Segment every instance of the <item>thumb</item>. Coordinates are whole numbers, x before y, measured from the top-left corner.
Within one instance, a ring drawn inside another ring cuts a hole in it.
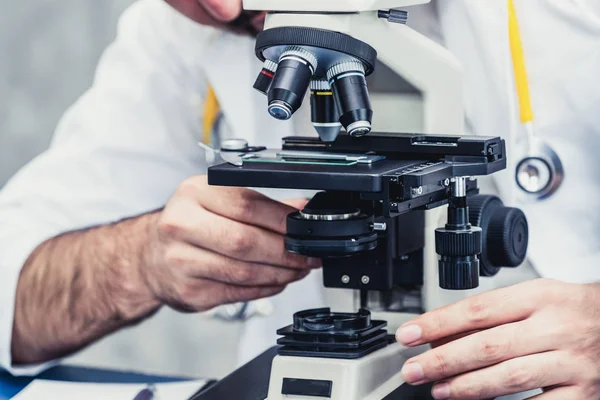
[[[220,21],[232,21],[241,14],[242,8],[242,0],[197,0],[200,5],[214,18]]]
[[[309,200],[304,198],[297,198],[293,199],[289,199],[282,202],[287,205],[297,209],[297,210],[301,210],[304,209]]]

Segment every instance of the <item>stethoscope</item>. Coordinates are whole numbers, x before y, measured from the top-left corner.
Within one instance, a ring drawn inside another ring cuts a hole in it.
[[[543,200],[553,195],[560,187],[564,179],[564,170],[560,158],[554,149],[545,141],[535,135],[533,124],[534,116],[531,103],[529,85],[523,49],[516,11],[513,0],[508,0],[509,32],[510,49],[514,73],[514,77],[520,113],[520,120],[526,133],[527,151],[524,157],[518,162],[515,173],[515,177],[517,185],[528,200]]]

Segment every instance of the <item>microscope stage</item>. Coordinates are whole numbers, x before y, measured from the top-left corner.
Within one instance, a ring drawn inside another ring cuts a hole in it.
[[[314,137],[284,137],[283,148],[279,150],[269,150],[249,147],[247,151],[222,153],[226,159],[234,161],[209,168],[209,184],[223,186],[359,192],[364,193],[382,193],[388,189],[386,183],[391,180],[402,181],[403,190],[429,186],[433,190],[439,189],[440,182],[459,176],[478,176],[487,175],[506,168],[505,148],[504,141],[496,137],[453,136],[445,135],[437,136],[414,134],[390,134],[373,133],[357,140],[345,134],[340,135],[334,143],[325,143]],[[370,162],[349,162],[358,155],[370,158]],[[297,154],[313,154],[303,160]],[[290,153],[296,153],[296,158],[288,157]],[[335,154],[342,159],[335,159]]]
[[[262,187],[271,188],[315,190],[351,191],[362,192],[381,192],[383,188],[383,177],[392,173],[423,165],[427,160],[416,161],[398,160],[382,160],[372,164],[336,165],[317,165],[309,163],[300,164],[258,163],[245,163],[240,167],[229,164],[223,164],[210,168],[209,179],[209,184],[217,184],[223,186]]]

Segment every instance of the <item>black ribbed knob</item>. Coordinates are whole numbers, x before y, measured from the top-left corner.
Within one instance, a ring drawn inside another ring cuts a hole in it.
[[[471,224],[482,228],[483,234],[483,249],[480,257],[481,261],[481,270],[482,276],[495,276],[501,267],[517,267],[525,260],[528,246],[528,225],[526,217],[520,209],[505,207],[502,201],[496,196],[477,195],[469,199],[469,219]]]
[[[477,227],[472,227],[471,229],[462,231],[450,230],[446,228],[437,229],[435,233],[436,253],[442,256],[459,256],[457,257],[476,255],[481,253],[482,249],[482,230]]]
[[[488,252],[490,260],[496,265],[507,267],[518,267],[525,259],[528,246],[528,224],[525,215],[521,210],[514,208],[504,207],[494,210],[491,216],[487,234]]]
[[[478,256],[482,250],[482,230],[477,227],[473,227],[463,230],[454,230],[446,228],[437,229],[435,233],[436,251],[440,256],[439,265],[439,283],[441,288],[452,290],[466,290],[478,287],[479,283],[479,266],[480,264]]]
[[[479,275],[480,277],[479,266],[480,262],[477,256],[471,256],[469,257],[453,258],[441,257],[439,263],[439,284],[442,289],[453,290],[467,290],[477,288],[479,285]]]

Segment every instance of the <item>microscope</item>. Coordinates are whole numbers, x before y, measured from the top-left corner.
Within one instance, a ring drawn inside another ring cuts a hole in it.
[[[408,14],[397,8],[425,3],[429,0],[245,0],[246,10],[269,10],[264,31],[256,39],[256,55],[264,63],[254,87],[266,95],[266,111],[276,119],[289,120],[309,97],[312,124],[318,136],[284,137],[281,150],[249,145],[243,140],[225,140],[219,153],[224,162],[209,169],[209,185],[310,190],[318,192],[303,209],[287,216],[286,250],[322,259],[324,287],[352,290],[356,295],[356,312],[333,312],[328,308],[300,311],[290,317],[290,325],[280,328],[277,345],[212,387],[197,395],[194,399],[303,400],[318,399],[355,400],[430,399],[430,386],[412,387],[405,384],[400,372],[405,361],[424,349],[408,349],[395,342],[392,334],[401,323],[437,305],[427,299],[436,291],[465,293],[479,286],[480,276],[494,276],[501,268],[521,265],[527,252],[528,228],[524,214],[518,209],[505,207],[499,197],[479,195],[477,177],[491,175],[506,168],[507,158],[505,143],[499,136],[461,136],[463,120],[460,69],[454,60],[440,47],[405,26]],[[425,120],[421,133],[373,132],[374,111],[366,78],[376,72],[378,63],[382,63],[422,91]]]

